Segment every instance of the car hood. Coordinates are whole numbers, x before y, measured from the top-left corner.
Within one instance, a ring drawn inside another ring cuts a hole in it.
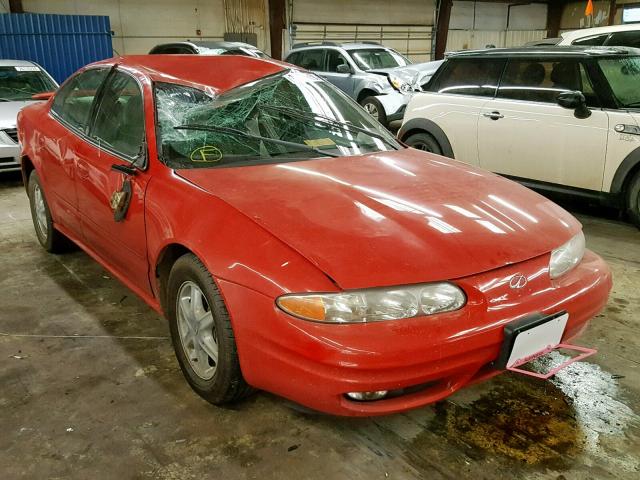
[[[17,115],[20,110],[26,106],[37,102],[31,101],[12,101],[6,102],[2,101],[4,102],[0,102],[0,129],[7,128],[15,128],[16,124]]]
[[[370,70],[369,73],[374,73],[387,76],[390,74],[397,76],[410,85],[416,88],[426,82],[438,69],[445,60],[436,60],[438,61],[427,62],[415,64],[411,64],[406,66],[383,69]]]
[[[516,183],[456,161],[411,149],[352,157],[329,158],[247,167],[180,170],[179,175],[228,203],[303,255],[345,289],[404,284],[459,278],[532,258],[548,252],[564,243],[580,230],[580,224],[559,206]]]

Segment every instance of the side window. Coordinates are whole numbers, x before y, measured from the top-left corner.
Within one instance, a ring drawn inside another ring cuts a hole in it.
[[[101,68],[87,70],[77,75],[66,83],[56,94],[52,106],[52,111],[65,122],[82,131],[87,130],[90,113],[94,98],[100,86],[103,82],[109,72],[109,68]]]
[[[327,70],[325,71],[332,72],[337,72],[338,66],[343,64],[349,66],[348,62],[342,54],[336,50],[327,50]]]
[[[584,64],[580,62],[579,66],[580,70],[580,75],[581,87],[580,91],[584,94],[586,100],[587,106],[594,107],[600,107],[601,105],[597,94],[596,93],[586,68]]]
[[[313,71],[322,71],[324,68],[324,50],[320,49],[313,50],[307,50],[299,52],[300,56],[296,64],[304,68]]]
[[[621,32],[613,33],[605,44],[609,46],[620,46],[640,48],[640,31],[629,31],[625,32]]]
[[[580,39],[574,41],[571,45],[582,46],[602,46],[605,42],[609,36],[608,32],[607,34],[598,35]]]
[[[144,113],[142,93],[138,84],[131,76],[122,72],[116,71],[105,86],[96,114],[90,136],[95,139],[103,146],[131,158],[137,157],[140,153],[144,137]]]
[[[437,79],[429,84],[429,90],[441,93],[481,96],[493,97],[506,60],[502,59],[478,58],[470,58],[468,59],[462,59],[448,60],[445,64],[443,71],[439,74]]]
[[[298,60],[300,56],[300,53],[298,52],[294,52],[289,55],[285,61],[292,64],[297,65],[299,65]]]
[[[510,60],[506,69],[498,91],[498,97],[503,98],[537,102],[556,103],[557,94],[568,91],[582,90],[582,80],[577,61],[570,59],[558,61],[533,59],[528,60]]]

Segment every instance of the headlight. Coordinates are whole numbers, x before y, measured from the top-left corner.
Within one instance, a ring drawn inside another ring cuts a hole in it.
[[[390,74],[388,77],[390,84],[397,90],[402,93],[408,93],[412,90],[411,85],[396,75]]]
[[[552,251],[549,266],[549,274],[552,279],[558,278],[566,273],[576,266],[582,260],[585,249],[585,238],[583,232],[581,231],[566,243]]]
[[[413,286],[370,289],[366,290],[321,294],[288,294],[280,297],[275,301],[279,308],[289,314],[305,320],[332,323],[364,323],[378,321],[403,319],[457,310],[465,305],[466,297],[461,289],[451,283],[430,283]]]

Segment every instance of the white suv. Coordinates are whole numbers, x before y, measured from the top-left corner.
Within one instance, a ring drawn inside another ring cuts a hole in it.
[[[409,104],[398,137],[410,146],[455,158],[517,180],[526,185],[543,191],[578,195],[626,209],[633,222],[640,227],[640,87],[640,50],[622,47],[531,47],[515,49],[493,49],[452,53],[426,87],[425,92],[416,94]]]

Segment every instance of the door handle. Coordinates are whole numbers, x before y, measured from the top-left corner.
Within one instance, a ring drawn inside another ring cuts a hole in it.
[[[497,120],[505,117],[498,111],[493,111],[491,112],[486,112],[482,114],[483,116],[491,119],[492,120]]]

